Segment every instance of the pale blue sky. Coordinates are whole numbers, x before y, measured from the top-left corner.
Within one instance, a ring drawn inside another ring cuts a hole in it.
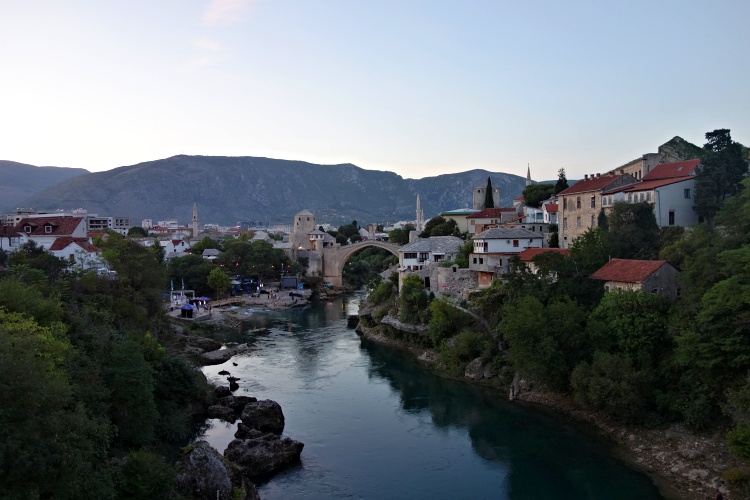
[[[0,158],[33,164],[83,168],[98,171],[179,154],[264,156],[329,164],[350,162],[366,169],[389,170],[411,179],[478,168],[525,175],[528,162],[535,180],[554,179],[562,166],[570,179],[608,170],[655,149],[676,135],[702,146],[706,131],[729,127],[735,140],[750,146],[750,29],[750,1],[501,1],[127,0],[0,0]]]

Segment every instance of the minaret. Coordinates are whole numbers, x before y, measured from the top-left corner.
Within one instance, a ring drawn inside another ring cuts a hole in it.
[[[525,186],[530,186],[532,183],[530,172],[530,167],[528,163],[527,166],[527,173]]]
[[[424,229],[423,212],[421,208],[420,197],[417,193],[416,210],[416,231],[421,233]]]
[[[193,238],[197,238],[198,234],[198,221],[197,206],[195,202],[194,203],[193,207],[192,220],[192,232]]]

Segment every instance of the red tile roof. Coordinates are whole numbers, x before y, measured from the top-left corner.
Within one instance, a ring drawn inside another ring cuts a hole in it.
[[[83,221],[83,217],[40,217],[38,218],[25,218],[20,220],[16,226],[17,230],[25,233],[31,236],[47,236],[51,235],[60,236],[70,236]],[[52,233],[45,232],[45,225],[52,225]],[[26,225],[31,225],[31,232],[27,233],[23,230]]]
[[[682,177],[679,177],[663,179],[657,179],[646,181],[641,182],[634,185],[629,186],[622,191],[626,192],[632,192],[643,191],[652,189],[666,185],[672,184],[680,182],[687,180],[693,180],[696,178],[693,176],[686,176]]]
[[[591,275],[592,278],[607,281],[611,281],[633,283],[639,283],[643,281],[666,263],[666,260],[649,261],[645,260],[613,259]]]
[[[657,165],[656,167],[643,177],[643,181],[649,181],[659,179],[663,179],[687,176],[691,176],[696,168],[700,165],[700,159],[694,159],[685,161],[661,164]]]
[[[549,252],[558,253],[565,257],[569,256],[569,249],[551,248],[527,248],[518,254],[521,261],[528,262],[532,261],[534,257],[540,254]]]
[[[12,238],[19,237],[23,234],[17,230],[15,226],[9,225],[0,225],[0,237],[5,238]]]
[[[593,177],[588,179],[580,180],[575,184],[558,193],[558,197],[561,196],[584,192],[595,191],[599,191],[607,185],[618,179],[619,175],[604,174],[598,177]]]
[[[558,204],[554,203],[552,203],[544,205],[545,208],[548,213],[557,213],[558,211]]]
[[[517,212],[516,208],[489,208],[478,212],[473,213],[468,217],[473,218],[493,218],[500,217],[502,213]]]
[[[52,251],[58,251],[62,250],[66,248],[72,244],[76,244],[84,250],[88,252],[100,252],[101,250],[90,243],[89,243],[87,239],[81,238],[76,238],[62,237],[56,239],[50,247],[49,250]]]

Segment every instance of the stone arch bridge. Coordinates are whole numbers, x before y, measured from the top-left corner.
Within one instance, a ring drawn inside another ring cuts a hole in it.
[[[399,245],[375,240],[366,240],[349,245],[323,249],[322,253],[323,259],[323,277],[325,282],[329,282],[336,286],[342,286],[342,275],[344,267],[349,257],[355,253],[365,248],[370,247],[381,248],[387,250],[398,257]]]

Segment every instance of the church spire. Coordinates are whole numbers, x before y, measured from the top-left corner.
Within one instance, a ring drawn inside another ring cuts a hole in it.
[[[530,166],[531,165],[527,164],[527,169],[526,184],[524,185],[529,186],[533,183],[532,182],[530,172]]]

